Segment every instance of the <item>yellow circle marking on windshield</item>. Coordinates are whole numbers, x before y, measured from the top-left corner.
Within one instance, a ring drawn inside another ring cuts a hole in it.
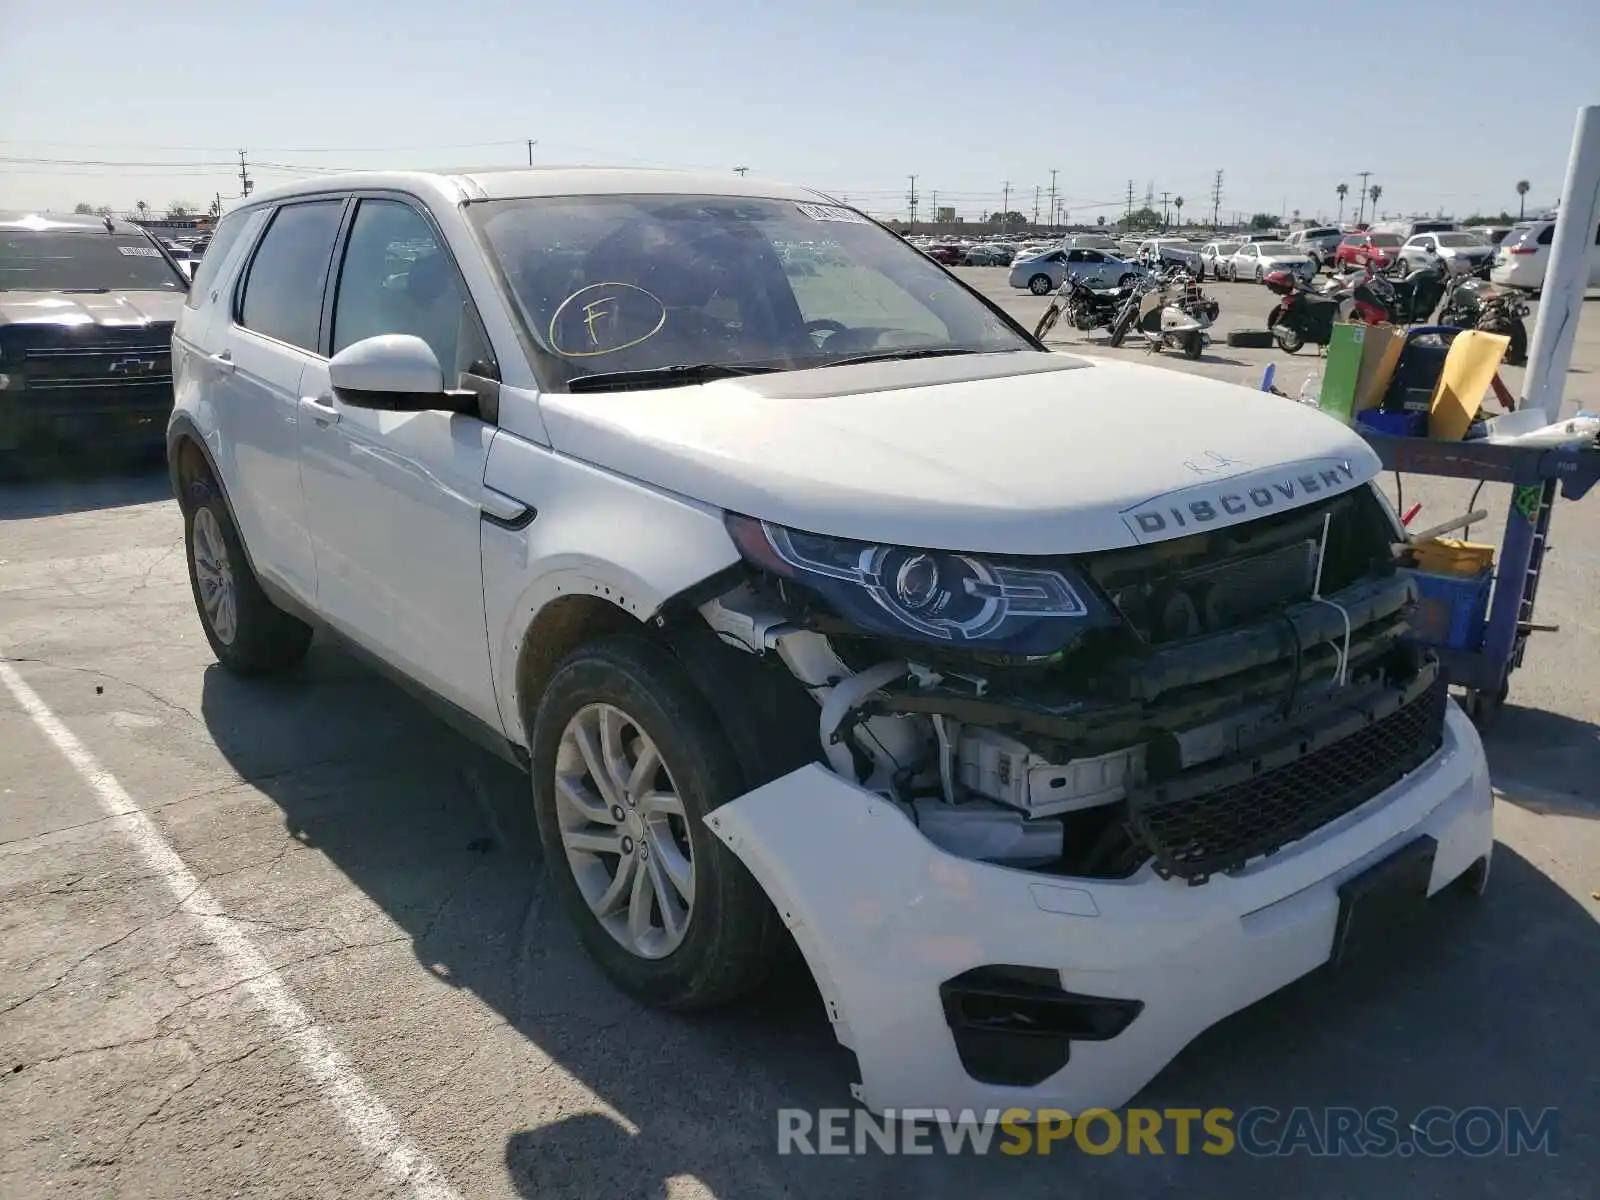
[[[619,280],[586,285],[568,296],[553,312],[548,329],[548,341],[556,353],[569,358],[596,357],[618,352],[645,342],[663,328],[667,319],[667,308],[660,299],[645,289]],[[642,296],[659,311],[654,325],[641,335],[613,344],[607,340],[607,334],[615,336],[621,324],[624,299],[631,298],[629,294]],[[557,325],[564,313],[589,292],[600,294],[581,303],[580,337],[586,342],[583,349],[564,348],[557,334]]]

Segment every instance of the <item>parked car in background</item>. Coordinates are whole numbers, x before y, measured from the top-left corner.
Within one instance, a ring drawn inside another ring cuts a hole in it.
[[[1320,268],[1332,262],[1338,245],[1345,235],[1341,229],[1333,226],[1321,226],[1308,228],[1294,232],[1286,239],[1286,243],[1307,254]]]
[[[1475,233],[1493,246],[1498,246],[1517,225],[1481,225],[1467,228],[1467,232]]]
[[[1334,260],[1335,268],[1361,268],[1370,265],[1382,270],[1392,265],[1398,260],[1398,252],[1404,240],[1399,234],[1367,231],[1346,235],[1337,248]]]
[[[1069,248],[1078,248],[1108,250],[1115,251],[1119,249],[1118,240],[1108,235],[1100,234],[1076,234],[1068,236],[1062,243]]]
[[[1317,263],[1307,254],[1284,242],[1245,243],[1219,265],[1221,276],[1233,281],[1242,280],[1260,282],[1271,272],[1277,270],[1290,270],[1306,281],[1317,275]]]
[[[1133,256],[1137,261],[1153,263],[1157,261],[1176,262],[1197,275],[1201,268],[1200,247],[1186,238],[1174,238],[1163,237],[1147,239],[1140,243]]]
[[[1435,233],[1421,233],[1413,235],[1399,249],[1399,267],[1407,273],[1424,266],[1435,265],[1443,267],[1448,274],[1469,274],[1489,264],[1494,256],[1494,247],[1476,234],[1465,231],[1448,231]]]
[[[1056,243],[1035,241],[1016,246],[1010,260],[1011,266],[1028,259],[1032,259],[1059,247]]]
[[[1102,287],[1118,286],[1131,282],[1143,273],[1141,266],[1105,250],[1074,248],[1057,248],[1013,265],[1009,281],[1012,287],[1027,290],[1036,295],[1045,295],[1059,288],[1067,273],[1093,286]]]
[[[1008,266],[1012,258],[1012,251],[1008,245],[993,243],[977,245],[967,248],[962,260],[963,265],[972,266]]]
[[[0,212],[0,461],[26,454],[31,443],[66,442],[131,453],[159,449],[173,402],[170,343],[174,323],[183,305],[190,280],[166,248],[137,224],[101,216]]]
[[[1459,227],[1457,222],[1451,219],[1440,218],[1434,219],[1417,218],[1382,221],[1371,224],[1368,231],[1375,233],[1389,233],[1398,235],[1403,241],[1419,234],[1457,231]]]
[[[926,247],[924,251],[928,256],[941,263],[948,266],[958,265],[963,261],[967,248],[958,244],[946,243],[935,243]]]
[[[1492,282],[1498,285],[1538,291],[1543,287],[1556,225],[1555,220],[1539,220],[1512,231],[1496,250],[1490,276]],[[1600,229],[1597,230],[1590,254],[1589,288],[1600,287]]]
[[[1243,242],[1235,241],[1213,241],[1203,245],[1200,252],[1201,262],[1200,278],[1204,279],[1208,274],[1214,278],[1220,278],[1218,265],[1220,260],[1228,258],[1242,246]]]

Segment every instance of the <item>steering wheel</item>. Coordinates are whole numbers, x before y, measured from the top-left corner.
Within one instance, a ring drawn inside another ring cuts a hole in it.
[[[827,318],[820,318],[805,322],[804,328],[820,349],[826,339],[818,339],[818,334],[834,335],[843,332],[847,327],[839,321]]]

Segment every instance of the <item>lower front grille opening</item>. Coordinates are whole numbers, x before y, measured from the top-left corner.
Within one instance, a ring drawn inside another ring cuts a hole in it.
[[[1216,873],[1237,870],[1250,861],[1272,853],[1351,812],[1425,763],[1441,746],[1447,691],[1432,669],[1413,683],[1405,701],[1384,715],[1367,714],[1363,727],[1298,756],[1289,748],[1286,762],[1275,767],[1268,759],[1235,759],[1194,770],[1128,793],[1127,812],[1130,835],[1150,853],[1156,873],[1201,885]]]
[[[1048,969],[1007,965],[993,965],[972,969],[941,984],[940,993],[945,1015],[964,1069],[978,1083],[1033,1087],[1066,1066],[1073,1041],[1105,1041],[1120,1035],[1143,1010],[1142,1000],[1093,997],[1064,991],[1057,972]]]

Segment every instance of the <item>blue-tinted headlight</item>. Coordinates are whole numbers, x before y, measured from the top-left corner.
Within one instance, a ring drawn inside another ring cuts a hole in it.
[[[1090,628],[1117,624],[1116,615],[1080,580],[1059,566],[1041,567],[995,562],[969,554],[875,544],[801,532],[746,517],[729,515],[728,529],[747,560],[769,571],[805,584],[830,604],[839,617],[868,632],[938,644],[1035,656],[1055,653]]]

